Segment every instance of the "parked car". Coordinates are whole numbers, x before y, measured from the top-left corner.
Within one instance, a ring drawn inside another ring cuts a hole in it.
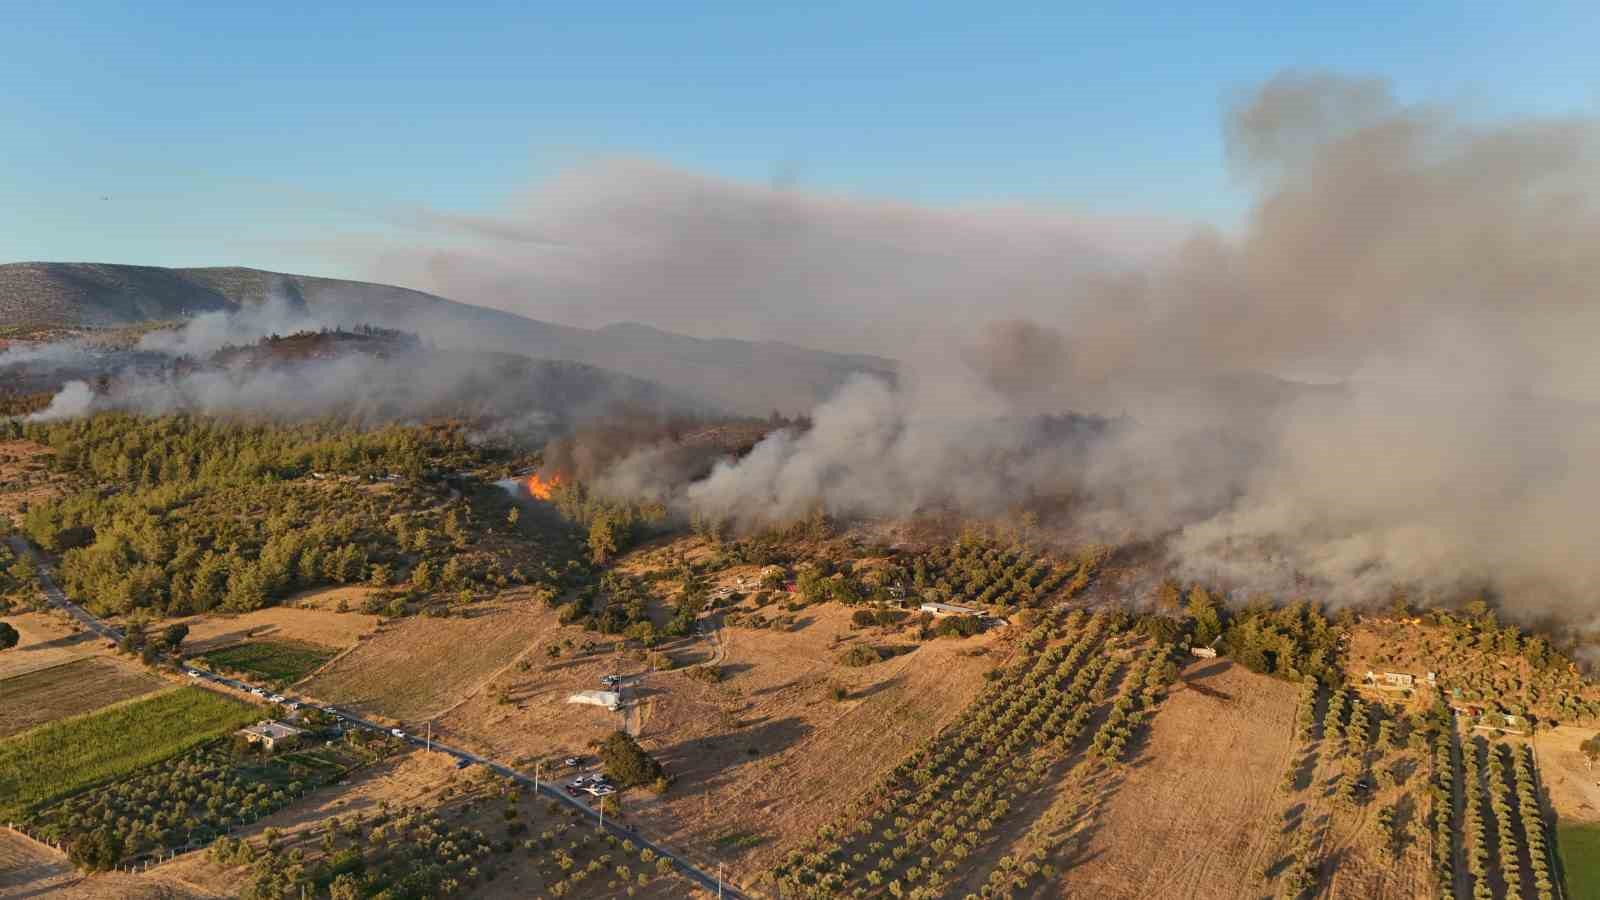
[[[616,788],[611,785],[603,783],[590,784],[586,789],[588,793],[596,797],[604,797],[616,793]]]
[[[577,797],[582,793],[582,789],[578,787],[569,784],[563,788],[569,796]]]
[[[463,769],[472,764],[472,760],[464,758],[459,758],[455,764],[455,768],[459,769]]]
[[[405,739],[407,736],[405,732],[399,728],[391,728],[389,733],[393,736],[400,739]]]
[[[622,683],[623,679],[623,676],[615,674],[602,676],[601,681],[602,685],[607,686],[614,686]]]
[[[577,767],[583,764],[583,758],[578,756],[573,756],[565,758],[564,765],[568,767]]]
[[[284,696],[277,694],[272,694],[269,698],[270,701],[274,703],[284,703],[286,699]]]
[[[192,669],[186,669],[185,672],[186,675],[191,678],[200,678],[200,672],[196,670]]]
[[[262,697],[266,697],[265,691],[259,688],[250,688],[249,693],[255,696]]]

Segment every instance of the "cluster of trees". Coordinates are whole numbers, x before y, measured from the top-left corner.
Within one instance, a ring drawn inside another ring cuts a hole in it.
[[[667,786],[666,774],[659,763],[643,749],[631,735],[619,730],[608,736],[599,746],[599,754],[608,777],[621,788],[648,785],[662,792]]]
[[[1089,584],[1095,571],[1109,555],[1109,548],[1098,546],[1089,548],[1068,566],[1056,566],[1020,544],[1002,545],[993,539],[970,532],[953,544],[937,548],[912,560],[910,575],[913,586],[920,592],[987,607],[1006,608],[1037,607],[1050,598],[1065,599],[1075,595]]]
[[[1432,738],[1432,761],[1429,792],[1433,837],[1433,869],[1436,888],[1443,898],[1454,898],[1454,859],[1458,846],[1456,842],[1457,835],[1453,825],[1455,788],[1458,770],[1451,731],[1440,729]]]
[[[73,862],[90,871],[109,869],[125,860],[157,849],[201,845],[235,827],[256,820],[283,807],[312,788],[342,778],[348,768],[328,761],[316,767],[282,759],[259,760],[243,756],[226,741],[216,741],[172,760],[48,806],[31,816],[26,824],[32,834],[50,841],[68,844]]]
[[[1163,695],[1165,688],[1176,678],[1177,670],[1170,657],[1170,646],[1156,646],[1142,653],[1136,660],[1124,678],[1124,690],[1115,702],[1109,715],[1097,733],[1091,747],[1096,755],[1109,761],[1118,761],[1125,755],[1127,746],[1137,729]]]
[[[154,419],[109,415],[32,428],[57,451],[56,464],[95,486],[30,508],[23,523],[31,539],[48,550],[64,552],[61,569],[64,586],[102,615],[144,609],[172,615],[218,609],[247,612],[297,591],[326,585],[367,583],[388,593],[373,612],[408,612],[405,600],[444,596],[451,605],[474,600],[478,590],[531,580],[558,582],[571,576],[572,543],[559,533],[539,533],[507,516],[510,500],[499,491],[458,479],[448,502],[445,487],[407,479],[371,491],[356,478],[312,479],[301,475],[419,470],[470,461],[491,451],[470,447],[458,431],[444,426],[353,431],[320,425],[276,426],[177,416]]]
[[[807,846],[793,851],[768,874],[783,896],[821,898],[887,889],[892,896],[922,898],[944,896],[958,867],[1029,793],[1039,788],[1055,765],[1073,754],[1118,664],[1105,650],[1105,641],[1131,623],[1123,616],[1050,611],[1021,639],[1021,661],[1004,669],[951,726],[919,747],[814,836]],[[984,896],[1005,896],[1045,872],[1044,853],[1031,853],[1026,859],[993,870]],[[1124,698],[1148,688],[1141,666],[1139,677],[1124,679]],[[1138,657],[1159,670],[1164,649]]]
[[[601,497],[590,492],[584,484],[575,480],[557,482],[549,497],[559,515],[587,533],[587,549],[594,565],[604,565],[614,557],[630,548],[638,539],[666,521],[666,510],[663,504],[653,501],[615,500]]]

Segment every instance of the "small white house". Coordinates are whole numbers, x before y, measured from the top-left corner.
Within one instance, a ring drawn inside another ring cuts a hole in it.
[[[1217,652],[1215,648],[1210,646],[1201,646],[1199,647],[1191,647],[1191,654],[1200,658],[1211,659],[1217,657]]]
[[[938,602],[923,602],[919,608],[921,612],[930,613],[937,617],[954,616],[972,616],[983,615],[983,611],[975,608]]]

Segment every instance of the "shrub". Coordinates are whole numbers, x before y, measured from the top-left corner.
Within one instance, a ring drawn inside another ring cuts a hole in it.
[[[852,647],[840,656],[840,662],[844,665],[852,667],[863,667],[880,662],[884,657],[878,649],[867,645],[858,644]]]

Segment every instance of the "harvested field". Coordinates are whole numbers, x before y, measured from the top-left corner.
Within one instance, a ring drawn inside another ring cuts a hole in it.
[[[108,657],[85,657],[73,661],[0,680],[0,739],[51,721],[88,712],[110,704],[149,693],[166,685],[161,679],[141,669]]]
[[[896,764],[908,748],[960,713],[985,682],[981,674],[1004,658],[1007,648],[1003,632],[971,640],[936,640],[871,667],[849,668],[836,663],[844,648],[860,642],[904,644],[910,639],[888,631],[851,629],[849,608],[830,605],[804,609],[795,631],[737,628],[721,629],[722,645],[714,650],[673,650],[674,655],[714,658],[723,678],[708,684],[682,671],[653,672],[629,689],[638,702],[626,719],[675,779],[665,796],[634,790],[623,797],[624,815],[644,830],[698,859],[725,861],[730,877],[748,881],[797,840],[808,836],[879,772]],[[512,702],[501,705],[488,695],[478,696],[437,723],[435,733],[508,759],[544,758],[587,751],[587,745],[619,727],[623,718],[602,709],[566,704],[572,691],[597,688],[600,676],[610,672],[639,673],[644,666],[606,654],[550,661],[539,650],[529,672],[510,671],[495,683]],[[846,699],[833,700],[833,686],[843,689]],[[564,629],[551,633],[549,641],[561,640]]]
[[[1596,733],[1593,729],[1561,726],[1537,734],[1533,742],[1543,785],[1549,795],[1551,804],[1563,822],[1600,824],[1600,776],[1593,772],[1579,748],[1583,741]]]
[[[0,821],[22,816],[26,811],[95,784],[106,782],[231,731],[259,717],[259,708],[198,688],[184,687],[74,718],[50,723],[0,742]]]
[[[231,896],[231,891],[208,892],[156,875],[112,873],[84,876],[77,872],[63,855],[0,826],[0,898],[50,898],[54,900],[183,900]]]
[[[404,722],[435,716],[474,694],[494,675],[555,626],[555,613],[530,599],[504,599],[477,605],[469,618],[410,618],[394,621],[354,650],[338,659],[303,686],[309,695]]]
[[[1262,862],[1275,813],[1276,782],[1291,758],[1296,687],[1253,674],[1223,659],[1190,664],[1183,677],[1192,687],[1175,686],[1151,725],[1147,744],[1124,770],[1093,785],[1087,811],[1078,824],[1071,857],[1052,895],[1094,897],[1247,897],[1260,887],[1252,871]]]
[[[293,683],[321,666],[335,655],[334,651],[321,647],[293,642],[269,641],[253,641],[209,652],[200,658],[214,669],[238,671],[267,681],[282,687]]]
[[[20,637],[18,645],[0,654],[0,680],[28,672],[62,664],[92,654],[110,652],[105,643],[88,631],[75,631],[64,614],[49,612],[29,612],[5,616],[5,620],[18,630]]]
[[[303,609],[279,606],[239,615],[208,614],[173,620],[189,626],[190,632],[184,644],[185,652],[195,653],[252,640],[293,641],[336,649],[350,646],[376,629],[379,617],[357,613],[338,613],[315,609]]]
[[[47,462],[51,452],[47,446],[27,440],[0,441],[0,508],[0,514],[17,518],[23,504],[34,504],[58,495],[62,492],[67,476],[49,472]]]

